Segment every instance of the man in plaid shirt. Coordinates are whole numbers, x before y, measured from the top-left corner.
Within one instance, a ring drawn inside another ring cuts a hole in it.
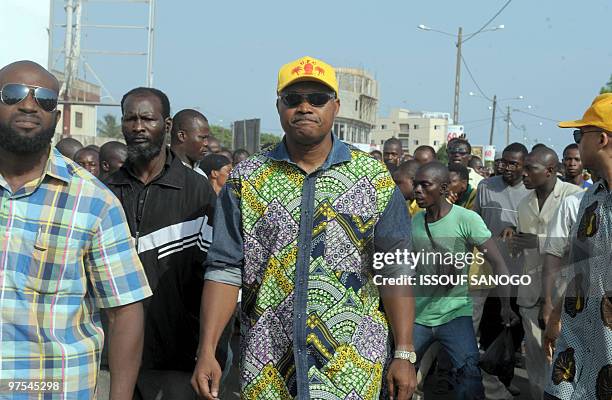
[[[104,334],[100,324],[100,308],[104,308],[109,317],[109,361],[111,372],[111,398],[116,399],[131,399],[141,359],[143,336],[143,312],[140,300],[152,295],[135,249],[120,202],[96,178],[49,146],[61,114],[57,109],[59,84],[56,78],[39,65],[28,60],[7,65],[0,72],[0,398],[35,398],[94,399]]]

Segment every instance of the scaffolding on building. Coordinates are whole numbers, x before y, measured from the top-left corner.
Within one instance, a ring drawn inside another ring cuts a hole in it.
[[[48,67],[50,71],[59,70],[58,66],[63,58],[63,77],[60,92],[60,104],[64,104],[62,137],[70,136],[70,106],[76,104],[96,106],[115,106],[119,105],[92,64],[86,58],[86,54],[96,54],[108,56],[129,56],[146,57],[146,87],[153,87],[153,72],[155,28],[155,0],[54,0],[50,0]],[[134,25],[92,24],[86,24],[82,22],[85,6],[90,3],[105,3],[113,5],[141,3],[147,5],[148,24],[144,26]],[[83,32],[90,29],[123,30],[147,30],[147,51],[118,51],[106,49],[81,49]],[[80,69],[89,72],[95,79],[103,92],[102,98],[108,98],[111,102],[90,102],[79,99],[75,91]],[[55,23],[55,8],[59,1],[63,1],[66,19],[64,23]],[[54,48],[54,36],[56,28],[64,29],[64,45],[60,48]]]

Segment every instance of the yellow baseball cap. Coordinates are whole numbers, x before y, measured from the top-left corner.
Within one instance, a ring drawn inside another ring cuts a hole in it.
[[[594,99],[591,105],[584,114],[581,120],[567,121],[563,121],[558,124],[559,127],[564,128],[580,128],[586,126],[595,126],[603,129],[609,132],[612,132],[612,93],[606,93],[598,96]]]
[[[330,65],[320,60],[307,56],[286,64],[281,67],[278,74],[277,93],[280,93],[283,89],[296,82],[309,81],[319,82],[331,88],[338,96],[338,85],[334,68]]]

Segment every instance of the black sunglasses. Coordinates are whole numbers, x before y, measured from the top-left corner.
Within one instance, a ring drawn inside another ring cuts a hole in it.
[[[8,83],[4,85],[0,91],[0,101],[8,106],[17,104],[27,98],[30,92],[33,91],[33,96],[37,103],[44,111],[51,112],[57,108],[58,102],[58,93],[52,89],[41,87],[15,83]]]
[[[312,93],[285,93],[278,96],[285,105],[290,108],[294,108],[306,101],[311,105],[315,107],[322,107],[330,101],[336,97],[334,93],[318,92]]]

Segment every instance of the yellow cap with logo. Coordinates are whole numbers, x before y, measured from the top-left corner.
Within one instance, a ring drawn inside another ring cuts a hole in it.
[[[567,121],[563,121],[558,124],[559,127],[564,128],[579,128],[587,126],[593,126],[604,129],[609,132],[612,132],[612,93],[606,93],[598,96],[594,99],[590,107],[586,111],[581,120]]]
[[[338,85],[334,68],[330,65],[320,60],[310,57],[304,57],[286,64],[281,67],[278,74],[277,93],[279,93],[285,88],[295,83],[305,81],[310,81],[319,82],[329,87],[338,95]]]

